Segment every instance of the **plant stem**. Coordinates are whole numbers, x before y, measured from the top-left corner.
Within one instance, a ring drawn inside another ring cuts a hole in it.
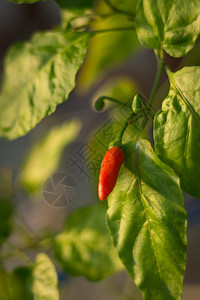
[[[107,100],[120,105],[124,105],[124,103],[114,98],[107,96],[102,96],[98,99],[105,100]]]
[[[132,118],[138,116],[134,113],[132,113],[128,118],[125,123],[120,133],[118,140],[121,144],[122,142],[123,135],[126,129],[130,123],[130,122]]]
[[[152,105],[154,100],[157,89],[161,78],[162,73],[164,69],[164,61],[159,59],[157,59],[157,61],[158,67],[157,72],[153,86],[150,96],[149,101],[149,107],[151,108]]]
[[[149,109],[151,109],[153,103],[158,87],[161,77],[162,73],[164,69],[165,65],[163,57],[163,54],[155,56],[157,57],[157,71],[153,86],[151,92],[149,99],[148,104]],[[140,132],[139,130],[138,137],[141,134],[145,127],[148,122],[149,118],[148,115],[143,121],[141,125]]]
[[[119,105],[121,105],[125,104],[120,101],[114,98],[107,96],[102,96],[100,97],[99,97],[95,103],[95,108],[97,111],[101,111],[103,109],[104,105],[104,100],[107,100],[111,102],[115,103]]]
[[[4,260],[18,254],[20,256],[24,258],[28,264],[32,263],[31,259],[30,258],[23,250],[23,249],[18,248],[16,245],[11,242],[7,240],[6,243],[13,248],[15,249],[12,252],[6,253],[0,256],[0,259],[3,260]]]

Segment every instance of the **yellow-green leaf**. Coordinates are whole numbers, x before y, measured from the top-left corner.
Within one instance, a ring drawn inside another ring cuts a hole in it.
[[[64,148],[69,144],[75,140],[80,130],[81,124],[79,120],[73,120],[70,122],[66,122],[61,125],[53,127],[43,138],[35,143],[28,154],[21,172],[18,179],[20,183],[28,192],[33,193],[38,192],[41,186],[47,178],[49,176],[54,172],[55,172],[59,164]]]
[[[93,206],[84,207],[77,210],[69,216],[63,231],[55,237],[55,255],[61,266],[65,270],[67,274],[74,276],[82,275],[90,280],[95,281],[100,280],[105,277],[122,269],[122,265],[112,244],[105,222],[106,207],[100,205],[91,205]]]
[[[174,73],[168,72],[170,80],[170,89],[167,98],[163,101],[162,110],[157,112],[154,121],[154,133],[155,149],[157,154],[162,161],[171,166],[180,178],[181,186],[184,191],[200,199],[200,154],[199,156],[200,150],[200,67],[186,67]]]
[[[136,17],[136,28],[139,40],[143,46],[150,48],[163,48],[169,55],[176,57],[181,57],[187,54],[194,46],[195,42],[199,35],[200,31],[200,0],[167,0],[169,1],[161,0],[140,0]]]
[[[116,186],[108,199],[107,223],[115,246],[122,261],[128,272],[142,292],[144,300],[181,300],[186,261],[186,213],[184,207],[183,197],[179,184],[179,180],[170,167],[161,162],[155,154],[148,141],[144,140],[132,141],[125,145],[123,149],[125,156],[125,166],[121,168]]]
[[[41,119],[55,111],[57,105],[67,99],[69,94],[75,86],[75,76],[83,61],[87,47],[88,33],[73,32],[63,32],[59,29],[51,32],[38,33],[33,36],[30,42],[18,44],[12,47],[7,56],[5,62],[5,72],[2,90],[0,96],[0,136],[12,139],[16,138],[25,134],[33,128]]]

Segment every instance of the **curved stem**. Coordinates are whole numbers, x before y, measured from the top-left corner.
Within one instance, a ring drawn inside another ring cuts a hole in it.
[[[125,104],[120,101],[111,97],[106,96],[102,96],[98,98],[98,99],[95,103],[95,108],[97,111],[101,111],[103,109],[104,105],[104,100],[107,100],[111,102],[115,103],[119,105],[121,105]]]
[[[102,96],[98,99],[102,98],[101,99],[110,101],[114,103],[116,103],[120,105],[124,105],[124,103],[114,98],[106,96]]]
[[[118,142],[121,143],[122,143],[122,141],[123,135],[126,129],[131,122],[130,121],[134,118],[132,117],[136,117],[138,115],[134,113],[132,113],[127,119],[122,129],[118,138]],[[140,117],[139,115],[138,117]]]

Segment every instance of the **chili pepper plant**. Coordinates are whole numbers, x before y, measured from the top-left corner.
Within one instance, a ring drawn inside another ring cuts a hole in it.
[[[54,259],[67,274],[74,276],[83,276],[92,281],[98,281],[105,277],[125,269],[140,290],[144,300],[181,300],[186,266],[187,242],[187,216],[184,206],[183,191],[196,198],[200,198],[200,70],[199,62],[200,0],[122,0],[54,0],[60,8],[61,24],[51,30],[34,33],[29,40],[12,45],[5,57],[3,78],[0,97],[0,136],[5,139],[14,140],[27,134],[44,118],[53,113],[58,105],[64,102],[75,87],[80,92],[89,89],[99,75],[106,74],[110,68],[141,52],[146,48],[152,49],[157,63],[157,70],[149,97],[133,82],[132,87],[115,94],[111,91],[99,90],[94,107],[97,112],[106,111],[110,114],[112,125],[118,126],[117,133],[112,135],[112,140],[103,147],[98,147],[103,160],[98,162],[98,171],[95,178],[95,191],[100,190],[98,196],[94,200],[94,204],[81,207],[68,216],[63,230],[59,233],[44,237],[29,239],[29,244],[1,256],[1,280],[4,288],[0,299],[59,299],[57,275],[54,264],[45,253],[38,253],[35,259],[29,258],[24,250],[39,246],[45,252],[50,249]],[[17,179],[20,184],[31,193],[39,190],[44,179],[55,170],[64,147],[76,138],[80,129],[80,122],[76,119],[50,130],[43,141],[38,141],[30,152],[20,175]],[[1,246],[9,245],[9,235],[12,231],[13,213],[16,204],[12,201],[13,193],[4,190],[0,200],[0,234]],[[9,272],[4,265],[4,260],[18,251],[27,258],[27,263]],[[162,77],[169,86],[167,95],[162,98],[160,81]],[[169,65],[170,58],[181,58],[175,72]],[[22,3],[30,4],[40,0],[11,0],[17,5]],[[122,117],[117,114],[126,106],[126,115]],[[153,136],[147,134],[152,127]],[[94,138],[89,141],[94,147]],[[120,79],[115,86],[120,85]],[[7,180],[10,175],[6,173]]]

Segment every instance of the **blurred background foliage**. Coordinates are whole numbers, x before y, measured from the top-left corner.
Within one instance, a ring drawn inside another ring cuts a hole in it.
[[[18,183],[25,188],[27,192],[31,194],[40,192],[42,185],[48,177],[56,171],[59,165],[62,153],[66,146],[73,142],[76,139],[81,128],[81,124],[79,120],[73,120],[70,122],[66,122],[58,126],[58,125],[51,128],[47,133],[47,134],[34,144],[27,155],[25,159],[24,164],[18,178]]]
[[[107,73],[110,68],[115,68],[117,64],[121,64],[135,54],[140,48],[136,35],[136,33],[131,30],[124,30],[116,32],[103,32],[100,34],[94,36],[90,41],[88,53],[83,67],[79,75],[78,80],[78,87],[85,89],[90,86],[96,81],[101,79]],[[133,21],[133,17],[128,17],[122,14],[118,14],[112,15],[112,10],[104,1],[100,1],[96,6],[96,13],[104,17],[101,17],[93,22],[92,31],[116,28],[132,28],[134,25]],[[121,46],[123,43],[123,47]]]
[[[121,266],[110,240],[104,220],[105,219],[106,203],[98,204],[97,191],[97,181],[101,160],[110,142],[119,132],[130,111],[130,101],[137,90],[143,93],[144,99],[148,98],[155,73],[155,59],[152,51],[143,48],[139,45],[136,35],[130,30],[116,32],[103,32],[91,38],[86,59],[77,77],[77,88],[69,95],[69,101],[60,104],[53,115],[46,117],[29,133],[25,136],[13,141],[0,140],[0,244],[1,248],[0,261],[0,299],[59,299],[57,284],[59,287],[61,299],[133,299],[141,299],[140,293]],[[93,1],[82,1],[83,6],[77,10],[76,1],[56,0],[64,6],[61,12],[55,1],[51,0],[30,5],[17,5],[5,0],[0,1],[0,62],[1,80],[3,72],[3,59],[10,46],[14,43],[28,40],[34,31],[56,28],[61,22],[63,28],[87,26],[87,22],[92,20],[92,30],[97,31],[117,27],[132,28],[136,1],[125,1],[109,0],[117,10],[123,10],[128,7],[129,17],[116,11],[113,16],[113,8],[108,6],[107,1],[97,1],[95,5],[95,16],[91,9]],[[199,201],[185,194],[185,202],[188,215],[188,262],[184,288],[183,299],[199,299],[200,261],[199,252],[200,206]],[[69,174],[75,179],[78,195],[77,199],[65,208],[57,209],[48,205],[42,197],[41,188],[46,179],[57,171]],[[174,59],[166,55],[166,60],[173,71],[183,64],[191,65],[200,64],[199,39],[195,48],[184,59]],[[116,105],[106,102],[102,113],[95,112],[92,108],[97,98],[103,95],[115,98],[123,103],[120,111],[115,109]],[[161,100],[165,97],[168,89],[168,83],[164,74],[154,107],[159,108]],[[136,124],[132,124],[126,134],[125,139],[134,134]],[[151,137],[151,123],[143,135]],[[101,282],[91,283],[87,279],[95,281],[104,278]],[[88,17],[81,18],[83,11]],[[65,9],[71,3],[70,11]],[[85,151],[80,157],[80,149]],[[111,276],[107,276],[118,271],[120,272]],[[71,161],[77,161],[74,166]]]

